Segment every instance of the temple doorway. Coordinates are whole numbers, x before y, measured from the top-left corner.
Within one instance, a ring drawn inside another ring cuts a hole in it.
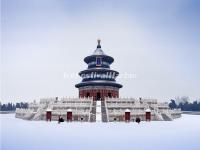
[[[111,93],[108,93],[108,97],[111,98],[112,97]]]
[[[101,93],[99,92],[97,92],[97,96],[96,100],[101,100]]]

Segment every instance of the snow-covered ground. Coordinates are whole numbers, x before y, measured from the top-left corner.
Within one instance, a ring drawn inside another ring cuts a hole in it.
[[[140,124],[134,123],[66,123],[66,122],[59,124],[57,122],[35,121],[27,121],[15,118],[13,114],[4,114],[0,115],[1,125],[1,150],[107,150],[111,149],[116,150],[129,150],[127,149],[136,150],[145,150],[143,149],[154,150],[158,149],[161,150],[200,150],[200,115],[183,115],[182,118],[169,122],[141,122]]]

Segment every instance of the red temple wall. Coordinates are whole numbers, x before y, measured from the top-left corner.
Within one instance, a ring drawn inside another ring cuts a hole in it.
[[[116,90],[112,89],[79,89],[79,96],[80,98],[87,97],[88,97],[87,93],[88,94],[89,93],[89,97],[93,97],[93,98],[95,101],[97,97],[97,93],[100,93],[102,99],[103,99],[104,101],[105,97],[109,97],[109,93],[110,93],[110,97],[118,98],[119,96],[119,92],[116,88]]]

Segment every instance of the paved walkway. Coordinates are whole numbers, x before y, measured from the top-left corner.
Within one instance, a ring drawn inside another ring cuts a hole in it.
[[[102,122],[102,118],[101,107],[101,101],[97,101],[96,104],[96,122]]]

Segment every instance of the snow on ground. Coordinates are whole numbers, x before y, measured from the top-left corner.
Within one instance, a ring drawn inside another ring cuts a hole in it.
[[[142,150],[146,149],[151,150],[199,150],[200,148],[200,115],[183,115],[182,118],[169,122],[141,122],[140,124],[134,123],[66,123],[66,122],[59,124],[57,122],[35,121],[27,121],[19,119],[14,118],[14,114],[6,114],[0,115],[1,125],[1,150],[102,150],[106,149],[121,150],[123,149],[128,150],[128,149],[135,150]]]

